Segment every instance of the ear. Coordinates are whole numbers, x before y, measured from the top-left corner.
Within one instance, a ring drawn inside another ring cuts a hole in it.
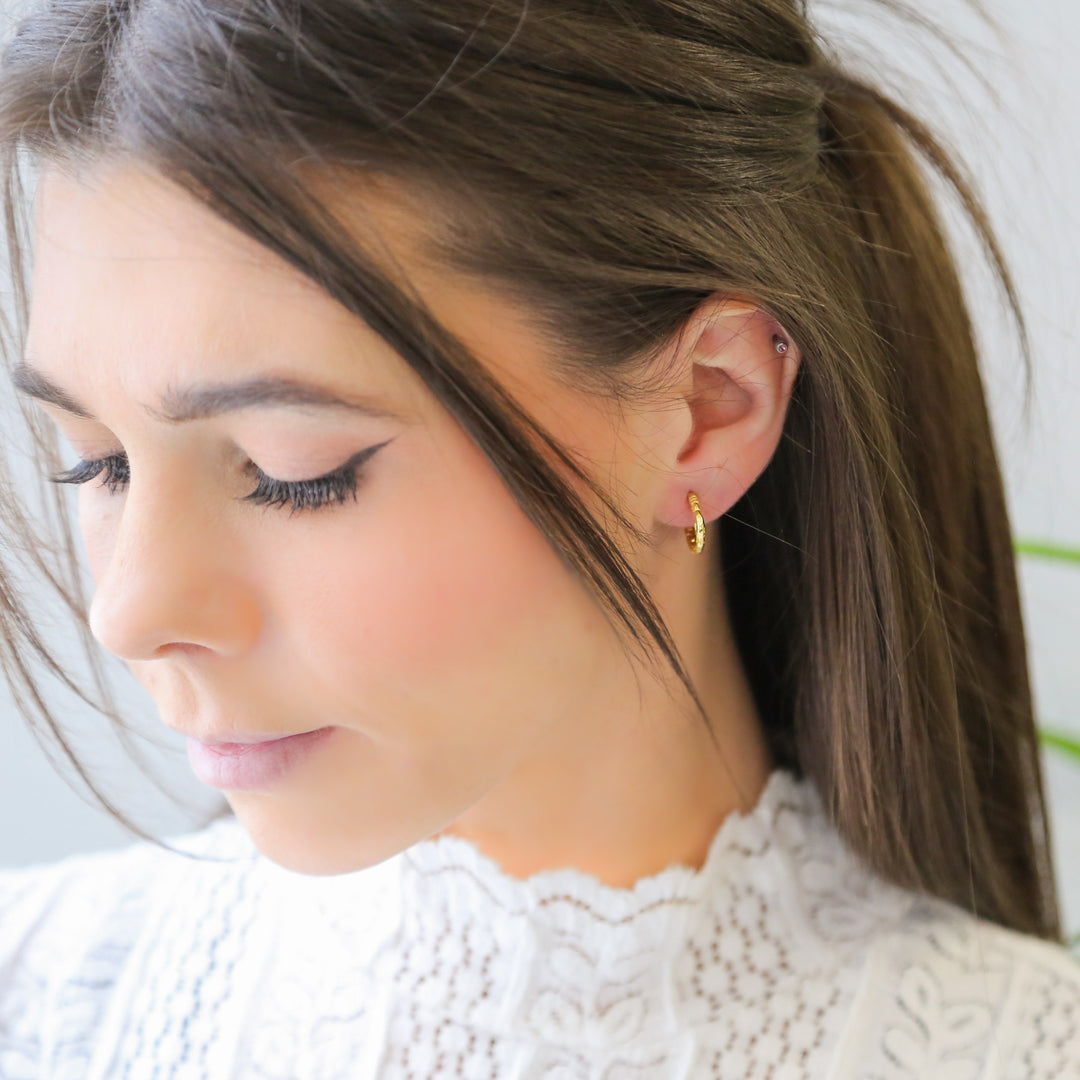
[[[776,318],[749,299],[714,294],[693,313],[668,358],[676,375],[676,407],[668,444],[655,447],[667,474],[659,491],[658,520],[673,526],[691,526],[695,518],[687,500],[690,490],[697,494],[704,519],[708,522],[724,514],[748,489],[767,466],[779,443],[801,354],[792,338]],[[777,350],[777,341],[786,342],[786,351]]]

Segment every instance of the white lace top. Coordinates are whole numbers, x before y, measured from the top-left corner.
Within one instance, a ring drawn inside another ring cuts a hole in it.
[[[375,867],[340,876],[311,877],[284,870],[261,855],[233,817],[169,841],[175,847],[229,858],[199,863],[145,844],[0,873],[0,1076],[5,1080],[424,1080],[705,1080],[1080,1080],[1080,964],[1063,948],[983,922],[942,901],[919,898],[869,875],[828,825],[813,785],[778,768],[752,811],[724,819],[700,872],[676,865],[621,889],[574,869],[544,871],[526,880],[511,877],[469,842],[453,835],[427,839]]]

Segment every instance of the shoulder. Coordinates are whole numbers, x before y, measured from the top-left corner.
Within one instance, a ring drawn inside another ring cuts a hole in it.
[[[53,944],[89,934],[108,919],[109,908],[148,895],[163,876],[183,868],[195,874],[208,872],[196,868],[232,866],[251,850],[251,844],[233,818],[221,819],[201,830],[167,838],[162,847],[143,840],[115,850],[73,855],[58,860],[16,868],[0,868],[0,965],[12,963],[17,957],[49,942]]]
[[[1019,1035],[1006,1066],[1001,1073],[1003,1080],[1047,1080],[1051,1078],[1080,1077],[1080,959],[1062,946],[1011,934],[1012,946],[1022,964],[1023,979],[1015,1012],[1014,1027]]]
[[[778,813],[772,832],[786,869],[784,897],[794,915],[791,925],[821,981],[848,988],[835,1041],[834,1067],[828,1080],[1051,1080],[1080,1080],[1080,961],[1065,946],[1020,933],[978,917],[954,904],[910,891],[881,878],[860,860],[826,821],[816,798],[809,791],[786,817]]]
[[[227,857],[244,853],[243,838],[232,818],[216,821],[205,829],[165,839],[168,846],[196,857],[192,859],[143,840],[115,850],[73,856],[19,868],[0,869],[0,1076],[14,1080],[39,1075],[53,1043],[66,1041],[70,1052],[84,1030],[89,1052],[94,1026],[124,969],[152,911],[166,895],[175,894],[180,884],[221,875],[234,861],[197,861],[200,856]]]
[[[869,1074],[884,1080],[905,1080],[933,1076],[993,1080],[1062,1080],[1080,1076],[1080,962],[1062,945],[1025,935],[980,918],[939,899],[916,897],[901,920],[879,936],[868,953],[863,982],[842,1041],[838,1077]]]

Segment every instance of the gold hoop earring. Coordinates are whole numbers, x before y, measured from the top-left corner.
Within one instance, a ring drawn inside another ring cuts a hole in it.
[[[705,538],[705,521],[700,509],[698,497],[694,492],[689,492],[688,497],[689,504],[694,513],[694,525],[685,527],[685,533],[688,545],[695,554],[701,554]]]

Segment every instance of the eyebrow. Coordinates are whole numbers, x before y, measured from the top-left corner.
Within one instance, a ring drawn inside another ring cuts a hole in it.
[[[160,408],[144,405],[145,411],[160,421],[175,424],[213,417],[224,413],[250,408],[273,406],[315,406],[341,408],[370,417],[405,421],[400,413],[368,397],[351,395],[345,398],[324,387],[295,378],[278,376],[261,376],[237,382],[200,384],[180,389],[169,388],[161,398]],[[75,416],[97,422],[95,417],[86,408],[34,366],[31,360],[24,358],[13,367],[12,380],[15,389],[25,395],[57,407]]]

